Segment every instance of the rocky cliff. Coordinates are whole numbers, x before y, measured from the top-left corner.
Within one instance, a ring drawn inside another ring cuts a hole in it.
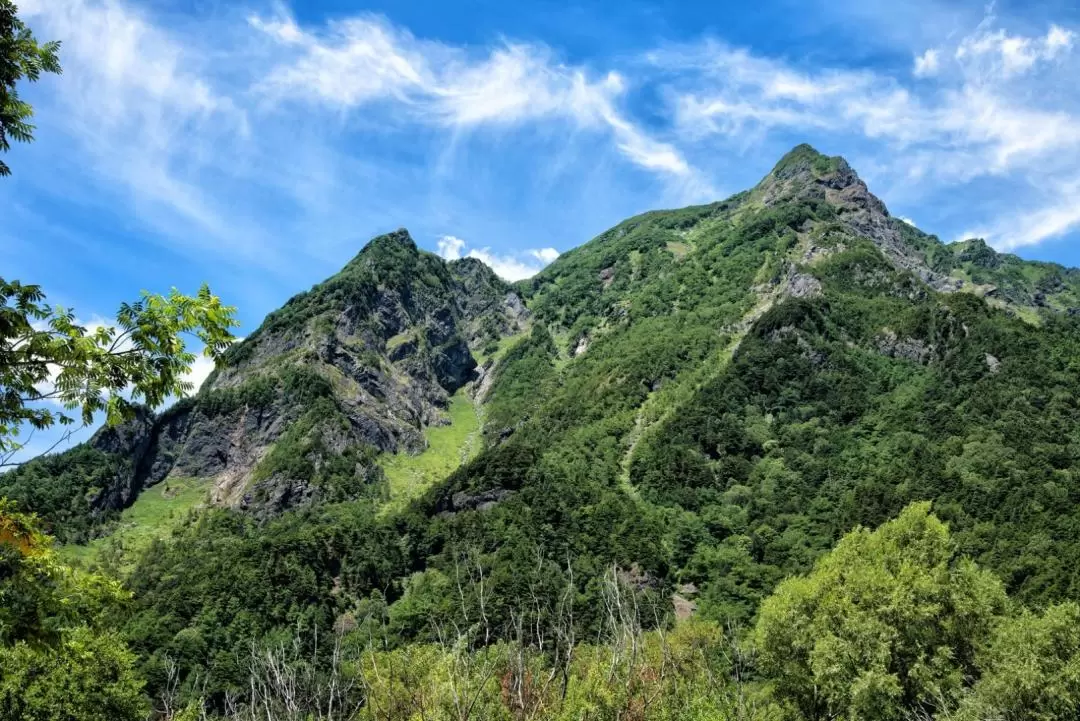
[[[320,499],[343,500],[382,493],[377,454],[424,449],[424,428],[445,423],[448,397],[473,382],[488,419],[487,442],[503,443],[532,417],[551,431],[573,423],[581,407],[611,402],[598,418],[621,429],[612,434],[635,449],[639,435],[656,420],[651,406],[665,404],[709,375],[697,365],[732,348],[769,311],[788,299],[819,300],[831,285],[920,302],[937,293],[968,292],[1029,323],[1045,315],[1076,315],[1080,306],[1080,272],[995,252],[979,239],[946,245],[893,216],[842,157],[827,157],[804,145],[788,153],[753,189],[719,202],[673,211],[654,211],[631,218],[562,257],[534,279],[510,287],[475,258],[449,262],[419,250],[404,229],[374,239],[337,274],[290,300],[229,353],[195,398],[184,400],[158,416],[142,414],[126,427],[103,430],[77,454],[79,471],[65,472],[63,456],[48,461],[67,481],[47,493],[72,496],[65,519],[86,516],[96,523],[131,503],[144,488],[171,476],[211,479],[214,503],[264,514]],[[921,337],[913,330],[883,325],[865,342],[876,354],[926,363],[942,358],[943,338]],[[501,341],[531,326],[533,314],[546,331],[506,354],[503,368],[477,367],[476,357],[490,357]],[[33,507],[43,484],[22,482],[18,472],[0,481],[0,492]],[[783,326],[769,337],[788,337]]]
[[[372,459],[381,452],[419,452],[425,447],[424,427],[443,424],[450,395],[478,377],[473,353],[526,327],[529,314],[517,293],[480,262],[471,258],[450,262],[418,249],[405,229],[373,239],[341,272],[293,298],[267,318],[256,331],[232,349],[194,398],[186,398],[157,416],[144,411],[126,425],[100,430],[87,445],[103,472],[94,474],[93,485],[83,489],[90,514],[103,518],[134,501],[140,491],[171,476],[213,479],[212,502],[265,514],[321,498],[344,500],[378,492],[379,471]]]

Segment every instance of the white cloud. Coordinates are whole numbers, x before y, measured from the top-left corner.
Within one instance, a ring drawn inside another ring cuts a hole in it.
[[[911,218],[903,216],[899,216],[899,219],[905,223],[912,226],[916,226],[916,222]]]
[[[479,259],[491,268],[499,276],[505,280],[513,282],[531,277],[541,271],[546,263],[540,264],[525,262],[513,257],[496,253],[486,248],[472,249],[468,252],[468,257]]]
[[[325,44],[300,28],[288,17],[265,20],[253,15],[249,20],[253,28],[264,32],[287,47],[296,48],[299,53],[294,62],[276,66],[260,85],[261,91],[280,96],[300,95],[343,106],[354,106],[373,99],[392,98],[407,101],[411,93],[426,87],[433,81],[427,60],[421,53],[407,48],[415,42],[407,33],[400,32],[376,17],[350,19],[336,23],[333,27],[334,39]]]
[[[465,245],[465,241],[454,236],[448,235],[444,235],[437,240],[438,254],[447,260],[455,260],[462,257],[461,252]]]
[[[562,65],[546,47],[512,42],[490,51],[486,57],[475,57],[462,49],[417,38],[377,17],[366,16],[333,23],[322,32],[301,30],[290,17],[266,20],[253,16],[250,25],[296,51],[294,56],[275,67],[257,87],[276,101],[296,98],[346,108],[381,102],[394,102],[417,120],[461,129],[485,125],[507,125],[560,117],[588,130],[608,129],[623,156],[644,169],[681,177],[693,172],[676,147],[656,139],[617,109],[616,101],[627,89],[623,77],[613,71],[596,79],[583,68]]]
[[[915,57],[914,63],[913,74],[917,77],[930,77],[936,75],[940,68],[940,52],[936,49],[928,49],[921,55]]]
[[[1060,52],[1071,49],[1074,40],[1076,36],[1075,32],[1056,25],[1052,25],[1044,41],[1047,56],[1053,58]]]
[[[1053,24],[1044,37],[1028,37],[1011,35],[1004,29],[991,30],[992,16],[974,33],[962,39],[955,52],[957,60],[982,63],[984,72],[998,73],[1005,77],[1021,74],[1033,69],[1037,64],[1051,61],[1070,50],[1075,36],[1075,32]]]
[[[494,252],[488,247],[466,249],[466,241],[451,235],[444,235],[437,240],[438,254],[446,260],[455,260],[465,257],[478,259],[487,265],[500,277],[511,282],[532,277],[557,258],[560,254],[553,248],[531,249],[521,254],[535,259],[531,261],[513,255]]]
[[[548,247],[546,248],[529,250],[530,254],[538,260],[546,264],[549,264],[558,258],[560,254],[556,249]]]

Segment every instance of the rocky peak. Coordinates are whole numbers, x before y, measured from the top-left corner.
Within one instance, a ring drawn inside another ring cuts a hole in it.
[[[801,144],[788,152],[755,188],[754,195],[766,206],[800,202],[825,203],[834,209],[837,220],[855,235],[871,240],[895,267],[911,272],[939,291],[956,290],[956,281],[931,269],[923,257],[905,241],[898,224],[902,222],[891,217],[884,203],[876,197],[845,159],[839,156],[826,156],[807,144]]]
[[[412,268],[420,257],[421,252],[406,228],[400,228],[392,232],[377,236],[367,243],[355,257],[345,267],[339,275],[347,275],[355,271],[368,271],[378,276],[385,274],[396,280],[399,273]]]
[[[450,262],[418,248],[406,229],[374,237],[340,272],[291,299],[230,352],[196,397],[183,401],[159,416],[141,410],[129,424],[99,431],[87,445],[119,464],[91,501],[93,509],[118,509],[130,504],[141,490],[173,476],[211,480],[213,502],[267,514],[321,498],[354,499],[367,493],[379,474],[373,460],[378,452],[419,451],[425,446],[424,427],[443,423],[450,395],[477,378],[474,353],[526,328],[529,314],[515,290],[477,259]]]
[[[400,246],[408,250],[416,251],[417,247],[409,232],[406,228],[403,227],[391,232],[375,237],[364,247],[363,251],[371,252],[381,247],[394,246]]]
[[[837,156],[826,156],[807,144],[801,144],[787,153],[754,189],[766,205],[773,205],[783,202],[805,199],[827,200],[828,190],[854,197],[870,196],[880,206],[880,210],[887,215],[883,204],[869,193],[867,187],[843,157]],[[840,200],[834,196],[833,200]]]
[[[465,257],[449,261],[449,266],[458,276],[463,277],[475,278],[484,282],[503,283],[494,272],[494,271],[477,258],[471,257]]]
[[[797,146],[783,156],[777,163],[769,174],[761,183],[764,183],[770,179],[781,181],[797,178],[805,178],[830,174],[841,164],[849,171],[853,173],[844,159],[838,156],[831,157],[824,155],[808,144],[804,143]]]

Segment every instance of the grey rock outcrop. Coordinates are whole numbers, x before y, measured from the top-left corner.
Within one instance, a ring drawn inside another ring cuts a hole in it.
[[[886,329],[877,339],[877,349],[884,355],[894,358],[906,359],[924,365],[930,362],[933,356],[934,350],[932,346],[917,338],[900,338],[894,331]]]
[[[914,252],[904,239],[898,224],[903,222],[891,217],[884,203],[870,192],[866,184],[842,157],[827,158],[808,146],[799,146],[778,163],[777,167],[759,184],[756,191],[765,205],[770,206],[800,200],[825,201],[835,209],[837,220],[855,235],[872,240],[894,267],[912,273],[936,290],[947,292],[959,290],[957,280],[930,268],[920,254]]]
[[[330,460],[357,448],[371,451],[357,456],[348,488],[353,492],[381,476],[369,459],[379,452],[420,451],[425,447],[424,427],[442,422],[451,393],[480,377],[472,351],[528,326],[529,313],[519,295],[479,260],[469,258],[448,262],[418,249],[406,231],[401,230],[372,240],[340,273],[294,298],[266,318],[262,326],[229,353],[195,398],[185,400],[158,416],[142,411],[129,424],[100,430],[91,441],[94,447],[121,460],[116,478],[97,493],[96,508],[122,508],[132,503],[140,491],[171,476],[212,479],[211,501],[264,516],[319,498],[320,490],[313,478]],[[297,463],[268,462],[275,447],[288,435],[290,447],[307,449]]]

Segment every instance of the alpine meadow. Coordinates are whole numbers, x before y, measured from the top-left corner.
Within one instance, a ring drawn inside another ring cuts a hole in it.
[[[204,285],[195,295],[146,293],[105,324],[80,323],[72,310],[47,306],[42,288],[0,278],[0,461],[12,467],[0,476],[0,720],[55,721],[1063,721],[1080,718],[1080,270],[999,252],[979,238],[947,243],[892,215],[845,159],[802,144],[789,151],[755,187],[715,203],[638,214],[562,255],[531,277],[509,283],[478,257],[445,258],[420,248],[405,228],[372,238],[334,275],[289,300],[237,340],[235,311]],[[58,72],[64,46],[36,41],[8,0],[0,0],[0,150],[30,138],[30,107],[15,94],[15,84]],[[16,462],[21,428],[78,425],[105,421],[84,443]],[[216,366],[198,389],[187,377],[198,356],[185,337]],[[0,174],[24,172],[13,152]]]

